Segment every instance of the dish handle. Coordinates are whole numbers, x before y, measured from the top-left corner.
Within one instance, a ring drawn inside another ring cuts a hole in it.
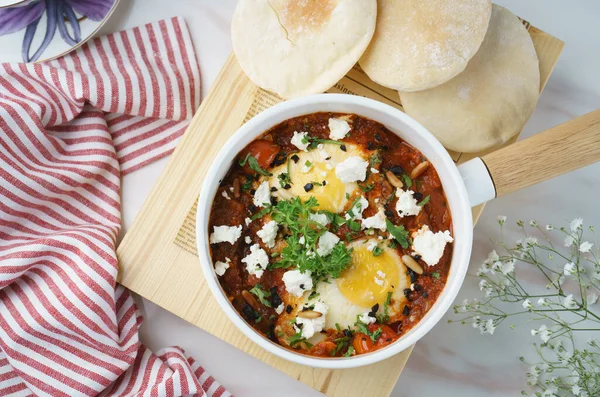
[[[490,200],[496,197],[502,196],[594,163],[600,161],[600,109],[589,113],[554,127],[548,130],[485,155],[468,161],[458,167],[460,173],[466,185],[471,205],[474,206]]]

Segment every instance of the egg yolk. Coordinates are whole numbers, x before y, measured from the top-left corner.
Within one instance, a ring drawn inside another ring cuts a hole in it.
[[[301,172],[299,166],[293,174],[292,177],[293,184],[289,192],[294,196],[300,197],[304,201],[312,196],[318,201],[319,205],[318,209],[335,212],[340,211],[345,201],[345,187],[335,174],[335,169],[328,170],[325,163],[320,162],[318,163],[313,163],[309,171],[305,173]],[[314,182],[321,184],[326,180],[326,185],[320,186]],[[306,184],[313,184],[311,188]]]
[[[366,246],[359,246],[354,248],[350,267],[346,269],[336,281],[340,291],[347,300],[357,305],[370,308],[377,303],[382,304],[386,301],[388,292],[392,291],[395,285],[397,287],[400,277],[398,264],[396,258],[384,248],[382,255],[374,256],[372,252],[368,250]]]

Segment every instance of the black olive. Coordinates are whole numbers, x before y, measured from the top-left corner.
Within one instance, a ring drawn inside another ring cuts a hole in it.
[[[422,290],[424,288],[419,284],[414,284],[414,290],[417,291],[417,292]]]
[[[405,288],[403,292],[404,292],[404,295],[408,297],[412,291],[411,292],[410,288]]]
[[[282,299],[280,297],[277,292],[277,287],[272,287],[270,290],[271,295],[270,298],[271,303],[274,308],[276,308],[282,303]]]
[[[312,183],[306,183],[308,184],[304,185],[304,190],[307,192],[311,191],[313,188],[314,187]]]
[[[400,176],[405,173],[404,169],[400,166],[396,165],[390,168],[390,171],[397,176]]]
[[[325,179],[323,182],[322,180],[322,184],[324,187],[327,183],[327,182]]]
[[[372,142],[368,142],[367,145],[367,149],[371,151],[375,149],[374,144]]]
[[[380,141],[381,139],[381,135],[378,131],[375,135],[375,140]]]
[[[403,314],[404,316],[408,316],[410,312],[410,310],[408,306],[406,304],[403,309]]]
[[[417,275],[412,269],[408,268],[408,275],[409,273],[411,283],[415,283],[417,279]]]
[[[413,256],[414,259],[418,261],[419,260],[423,257],[420,256],[422,255],[416,254]]]
[[[291,155],[291,159],[295,162],[293,163],[297,163],[299,160],[299,156],[295,154],[292,157]]]
[[[305,289],[304,284],[300,284],[299,287],[300,289],[304,290]]]
[[[255,189],[251,189],[250,192],[251,195],[253,195],[257,192],[256,191]]]
[[[422,295],[425,299],[426,297],[427,299],[428,295],[427,291],[423,291]]]
[[[255,321],[258,317],[258,315],[250,305],[246,303],[242,308],[242,313],[248,321]]]
[[[423,198],[423,194],[419,192],[415,192],[413,195],[414,199],[418,200],[416,201],[421,201]]]
[[[273,167],[281,165],[285,163],[287,159],[287,153],[283,152],[279,152],[271,164],[271,167]]]
[[[286,308],[286,313],[289,314],[292,312],[293,308],[291,305],[287,305]]]
[[[248,206],[248,210],[252,213],[254,213],[256,211],[257,207],[253,204],[249,204]]]
[[[369,311],[369,316],[374,318],[379,308],[379,304],[377,303],[372,307],[370,313]]]
[[[340,144],[340,149],[345,152],[347,151],[347,149],[345,145],[343,143],[341,146]]]
[[[389,149],[390,148],[386,145],[384,145],[379,148],[383,151],[388,151]]]
[[[277,204],[277,198],[273,196],[271,196],[270,199],[271,204],[274,206]]]
[[[393,217],[393,211],[392,211],[388,209],[387,208],[384,212],[385,216],[389,218]]]
[[[352,331],[348,329],[344,329],[343,332],[344,336],[348,337],[352,337],[353,336],[353,332]]]
[[[276,192],[278,190],[277,187],[274,186],[270,188],[271,193],[272,192]]]
[[[275,325],[271,325],[271,326],[269,329],[269,330],[266,335],[268,339],[272,340],[272,341],[277,343],[278,342],[278,338],[277,340],[274,330],[275,332]]]
[[[332,158],[329,156],[324,159],[327,161],[328,161]]]
[[[291,188],[291,185],[288,183],[286,183],[283,188],[287,190]]]

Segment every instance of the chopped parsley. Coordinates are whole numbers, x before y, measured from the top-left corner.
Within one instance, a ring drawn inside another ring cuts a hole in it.
[[[388,309],[391,302],[392,293],[393,292],[389,291],[385,302],[383,306],[382,313],[382,314],[377,315],[378,322],[382,324],[386,324],[389,320]]]
[[[296,268],[302,272],[311,271],[314,281],[326,280],[330,277],[339,278],[341,273],[350,263],[352,250],[347,248],[342,242],[337,243],[328,255],[322,257],[316,253],[319,238],[327,231],[325,227],[310,219],[309,215],[315,213],[314,208],[318,206],[317,198],[311,197],[304,202],[297,197],[292,199],[278,201],[276,205],[266,207],[262,212],[270,213],[272,219],[287,228],[290,234],[285,240],[287,245],[282,249],[279,261],[271,265],[272,268]],[[305,239],[304,244],[300,243],[301,238]]]
[[[336,344],[335,348],[331,350],[330,354],[332,357],[337,355],[337,354],[345,349],[350,345],[351,341],[351,337],[349,336],[343,336],[332,341]]]
[[[395,240],[391,240],[388,244],[388,247],[393,249],[397,247],[398,245],[398,244]]]
[[[359,189],[364,192],[368,192],[372,190],[375,186],[374,184],[358,184]]]
[[[310,167],[314,164],[313,163],[307,160],[305,163],[305,164],[306,167]]]
[[[357,321],[355,322],[355,326],[356,326],[359,332],[363,333],[368,336],[369,336],[373,343],[377,342],[377,341],[381,335],[382,331],[381,327],[374,331],[370,331],[368,327],[365,323],[360,320],[360,315],[357,315]]]
[[[334,140],[324,139],[307,136],[308,140],[307,141],[302,143],[308,143],[309,140],[310,142],[310,148],[313,149],[317,147],[320,143],[332,144],[339,145],[343,145],[343,142],[338,141]]]
[[[260,174],[264,176],[272,176],[272,174],[271,173],[267,171],[262,169],[259,165],[257,159],[248,153],[245,158],[241,161],[239,163],[240,166],[244,167],[247,163],[251,169]]]
[[[273,307],[268,299],[271,295],[272,294],[268,291],[263,290],[261,284],[256,284],[251,290],[250,288],[250,293],[251,293],[256,296],[263,305],[267,307]]]
[[[374,247],[372,251],[373,256],[379,256],[383,254],[383,249],[378,245]]]
[[[337,232],[340,226],[341,226],[346,222],[345,218],[338,214],[333,212],[327,211],[318,211],[321,213],[326,215],[332,227],[332,231]]]
[[[369,161],[370,167],[375,167],[373,166],[382,162],[382,160],[381,156],[378,151],[370,156]]]
[[[428,203],[429,203],[430,199],[430,195],[427,195],[422,201],[418,203],[418,207],[419,206],[423,207],[424,206]]]
[[[360,231],[361,229],[361,224],[358,222],[351,219],[347,221],[347,224],[351,231],[356,232]]]
[[[344,357],[349,357],[353,355],[351,354],[353,354],[355,350],[353,346],[350,346],[346,352],[346,353],[343,354]]]
[[[311,346],[313,345],[308,342],[307,342],[306,338],[302,337],[302,333],[303,332],[299,331],[298,332],[291,336],[289,340],[289,343],[290,347],[294,347],[300,343],[304,343],[307,348],[313,347]]]
[[[396,226],[388,219],[386,219],[386,223],[387,229],[390,233],[396,240],[400,244],[402,248],[407,249],[409,245],[409,241],[408,232],[403,225]]]
[[[412,181],[410,177],[406,174],[402,174],[402,177],[404,181],[404,185],[405,184],[407,189],[412,187]]]
[[[435,272],[431,274],[432,278],[437,279],[441,278],[440,277],[440,276],[439,272]]]

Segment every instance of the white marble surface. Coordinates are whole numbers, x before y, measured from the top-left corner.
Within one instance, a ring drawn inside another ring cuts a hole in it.
[[[448,324],[443,319],[416,347],[392,394],[397,397],[422,396],[474,397],[479,396],[507,397],[519,395],[525,381],[525,368],[518,362],[518,356],[526,352],[532,340],[527,330],[516,333],[500,328],[494,337],[481,337],[473,329]],[[566,1],[562,0],[499,0],[498,2],[542,29],[565,41],[566,47],[530,121],[525,128],[523,138],[600,107],[600,23],[600,2],[593,0]],[[139,299],[146,319],[142,329],[142,340],[153,348],[178,344],[196,358],[237,396],[281,396],[310,396],[318,393],[242,353],[149,302]],[[487,239],[497,231],[496,215],[503,214],[514,220],[520,218],[527,220],[534,218],[543,223],[559,223],[580,215],[588,223],[600,226],[600,213],[598,206],[600,191],[600,163],[490,202],[476,228],[471,270],[473,274],[492,246]],[[121,5],[102,32],[111,32],[169,16],[184,15],[191,30],[202,72],[203,93],[206,93],[230,51],[229,24],[235,0],[122,0]],[[162,160],[124,178],[123,195],[124,229],[130,225],[166,162]],[[476,279],[470,277],[465,284],[458,299],[477,295]]]

